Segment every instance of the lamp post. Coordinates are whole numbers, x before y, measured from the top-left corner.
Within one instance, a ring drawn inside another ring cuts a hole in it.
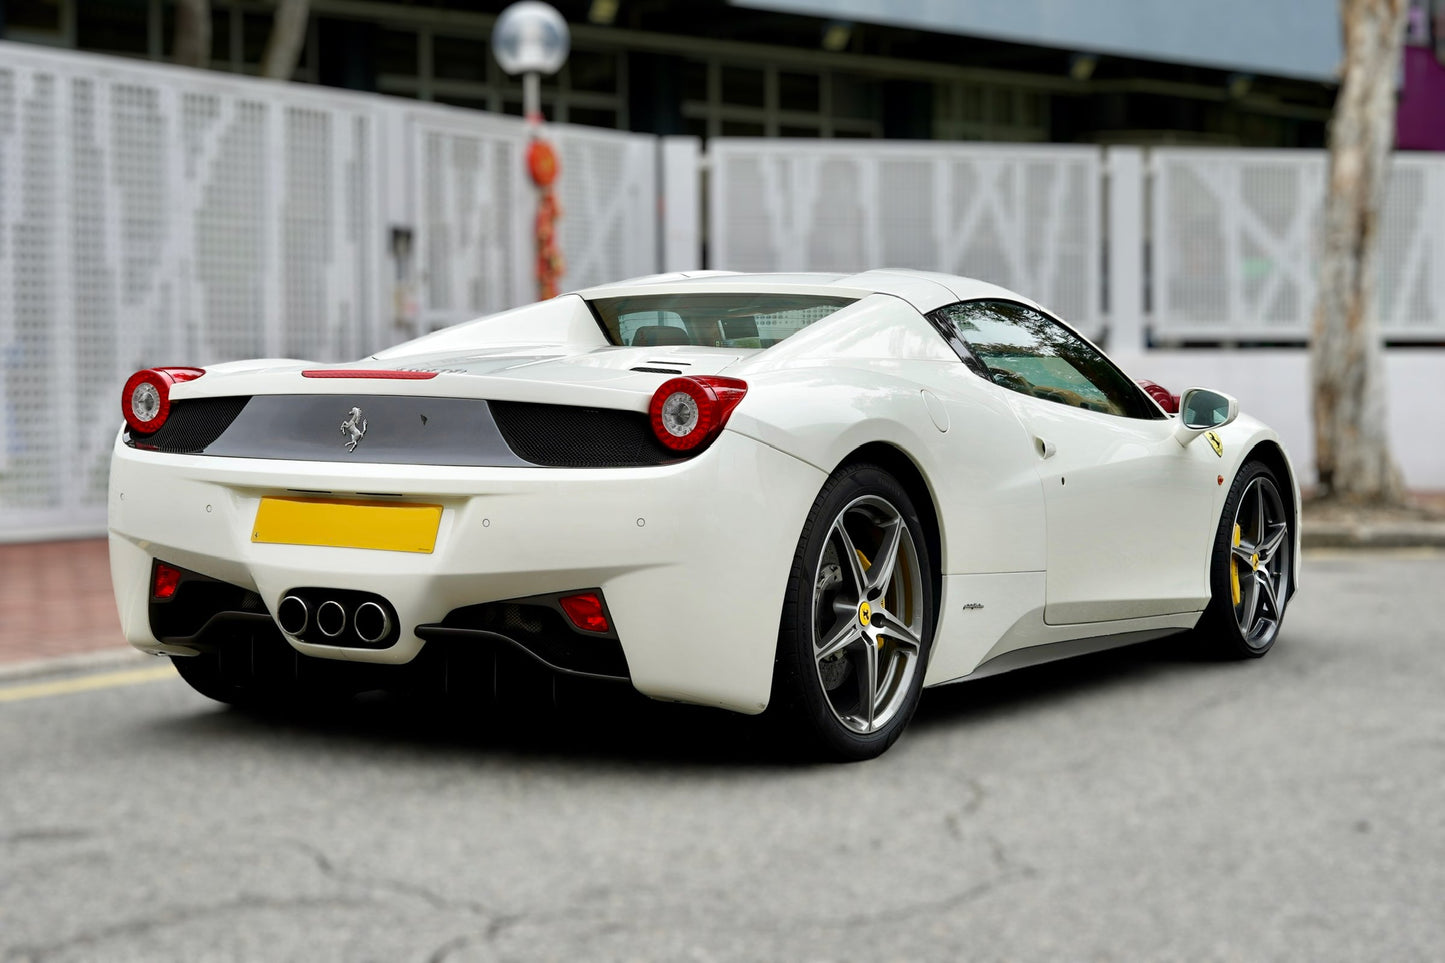
[[[539,192],[535,225],[538,296],[543,299],[555,296],[564,267],[561,254],[556,245],[556,220],[562,215],[552,188],[560,170],[555,151],[541,135],[542,119],[540,85],[541,74],[555,74],[566,61],[570,47],[569,33],[565,20],[555,8],[537,0],[523,0],[506,8],[496,22],[492,38],[493,53],[502,69],[510,75],[522,74],[523,83],[523,108],[530,135],[527,156],[528,171]]]

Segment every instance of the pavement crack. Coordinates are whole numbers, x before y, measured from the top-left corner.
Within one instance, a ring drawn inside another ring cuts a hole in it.
[[[502,915],[495,918],[486,930],[486,937],[489,942],[494,941],[502,935],[509,929],[526,919],[526,914],[517,913]]]
[[[986,833],[983,837],[989,848],[996,869],[1001,873],[1016,874],[1023,878],[1036,878],[1039,874],[1037,868],[1028,864],[1014,861],[1011,856],[1007,847],[1003,842],[991,833]]]
[[[382,905],[382,901],[370,898],[348,899],[336,897],[275,897],[252,894],[242,894],[234,899],[212,904],[161,907],[146,915],[84,931],[51,943],[14,946],[5,952],[4,960],[8,963],[39,963],[77,948],[94,947],[115,939],[131,937],[215,917],[224,918],[234,913],[255,910],[303,911],[309,912],[321,909],[348,909]]]
[[[447,941],[426,957],[426,963],[442,963],[454,953],[463,949],[472,944],[477,938],[478,934],[463,934]]]
[[[1192,734],[1195,726],[1202,718],[1223,707],[1242,701],[1247,696],[1238,690],[1218,692],[1183,709],[1178,716],[1178,723],[1173,730],[1179,734]]]
[[[9,845],[38,842],[43,843],[56,843],[77,841],[89,838],[94,835],[92,831],[80,828],[62,827],[41,827],[33,829],[20,831],[0,836],[0,845]]]
[[[484,930],[460,935],[449,940],[434,951],[426,958],[426,963],[443,963],[455,954],[472,946],[493,943],[509,929],[526,918],[525,914],[509,914],[498,917],[491,921]]]
[[[323,850],[311,843],[293,838],[283,838],[278,840],[311,859],[326,878],[343,885],[365,887],[380,887],[396,893],[417,898],[439,911],[464,911],[473,915],[495,920],[507,918],[479,902],[449,897],[427,886],[409,881],[380,875],[364,875],[339,868]]]
[[[955,841],[963,841],[965,837],[964,819],[978,813],[985,801],[987,792],[981,782],[971,777],[963,777],[963,781],[968,793],[967,801],[956,811],[947,813],[944,818],[945,829]]]
[[[990,877],[961,890],[932,899],[919,899],[869,915],[852,915],[842,925],[850,928],[949,911],[984,898],[1005,886],[1018,881],[1037,878],[1039,872],[1035,867],[1014,860],[1003,842],[993,835],[985,833],[981,838],[988,849],[992,872]],[[947,819],[957,821],[959,815],[951,814]]]

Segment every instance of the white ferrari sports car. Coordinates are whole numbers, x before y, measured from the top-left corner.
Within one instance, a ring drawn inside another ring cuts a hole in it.
[[[448,328],[347,365],[268,360],[139,371],[125,384],[108,497],[111,568],[124,633],[137,648],[171,657],[183,678],[207,697],[243,704],[386,686],[480,699],[538,690],[527,673],[621,681],[652,698],[779,715],[825,756],[866,759],[891,746],[913,714],[923,688],[1189,630],[1224,655],[1256,658],[1272,647],[1298,579],[1298,485],[1277,435],[1219,391],[1186,389],[1173,416],[1087,340],[1025,297],[974,279],[902,270],[842,275],[673,274],[596,287]]]

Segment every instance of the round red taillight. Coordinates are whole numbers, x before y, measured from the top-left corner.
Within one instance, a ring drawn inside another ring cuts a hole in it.
[[[123,417],[132,431],[141,434],[152,434],[164,424],[170,412],[170,389],[173,384],[196,379],[205,373],[202,368],[170,367],[141,370],[132,375],[124,386],[121,400]]]
[[[693,451],[706,444],[721,431],[732,411],[747,393],[747,383],[738,379],[710,376],[673,378],[661,385],[654,394],[649,407],[650,420],[655,435],[663,445],[677,452]]]

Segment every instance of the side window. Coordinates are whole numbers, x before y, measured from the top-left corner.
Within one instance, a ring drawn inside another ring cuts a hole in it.
[[[1067,405],[1124,417],[1162,418],[1156,407],[1146,403],[1138,388],[1096,349],[1052,319],[1024,305],[1003,301],[973,301],[954,304],[935,312],[984,367],[983,376],[1001,386],[1020,393]]]

